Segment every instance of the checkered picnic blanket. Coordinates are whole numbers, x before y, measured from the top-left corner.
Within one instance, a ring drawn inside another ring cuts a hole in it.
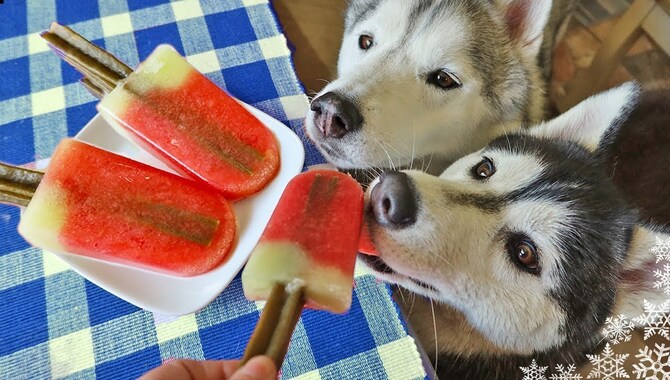
[[[50,156],[60,138],[75,135],[94,115],[96,101],[77,81],[81,76],[51,53],[37,34],[55,20],[70,26],[134,66],[161,42],[171,44],[217,84],[228,89],[232,94],[281,120],[301,135],[301,124],[308,102],[295,76],[285,38],[280,31],[268,0],[184,0],[180,1],[154,0],[0,0],[0,161],[24,165]],[[15,208],[0,205],[0,379],[86,378],[133,379],[170,358],[216,359],[240,357],[260,314],[257,305],[244,299],[239,277],[210,305],[196,314],[175,318],[156,315],[140,309],[104,291],[73,272],[55,256],[30,246],[15,232],[20,212]],[[385,286],[359,272],[352,310],[343,317],[315,311],[305,311],[297,328],[282,372],[284,378],[412,379],[425,377],[421,358]],[[306,143],[307,165],[319,163],[323,159]]]

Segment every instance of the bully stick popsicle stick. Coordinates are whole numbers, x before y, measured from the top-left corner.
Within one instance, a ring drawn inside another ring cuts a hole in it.
[[[363,204],[363,192],[358,183],[348,175],[333,171],[315,170],[298,175],[287,186],[258,244],[254,250],[242,274],[243,289],[247,298],[255,300],[268,300],[254,333],[247,347],[243,361],[260,354],[269,355],[280,368],[286,353],[291,335],[301,313],[303,306],[343,313],[351,306],[354,267],[361,227]]]
[[[20,206],[27,206],[31,199],[43,176],[43,173],[25,168],[20,168],[2,163],[0,163],[0,203],[14,204]]]
[[[244,198],[261,190],[274,178],[279,168],[279,148],[273,134],[258,120],[235,100],[200,73],[172,48],[166,45],[160,46],[134,71],[107,52],[91,43],[69,28],[55,23],[42,36],[59,56],[83,74],[82,83],[96,96],[102,99],[97,108],[106,120],[119,132],[177,171],[207,183],[220,191],[228,198],[234,200]]]
[[[26,206],[18,228],[21,235],[32,245],[55,252],[76,254],[130,265],[179,276],[191,276],[204,273],[214,268],[227,256],[235,240],[236,224],[232,210],[225,198],[208,187],[75,140],[65,139],[58,145],[45,174],[7,165],[0,165],[0,202]]]

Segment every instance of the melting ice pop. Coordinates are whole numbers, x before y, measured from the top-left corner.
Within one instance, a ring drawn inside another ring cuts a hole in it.
[[[214,268],[228,255],[235,238],[236,225],[233,212],[224,197],[205,186],[72,139],[65,139],[58,146],[51,160],[47,171],[32,194],[36,181],[17,183],[14,177],[29,178],[35,174],[19,175],[25,171],[19,168],[5,171],[4,179],[9,185],[0,194],[14,194],[14,198],[0,195],[0,202],[27,205],[19,224],[19,232],[31,244],[54,252],[71,253],[134,266],[179,276],[191,276],[204,273]]]
[[[369,228],[366,223],[362,223],[361,235],[359,242],[358,251],[361,253],[373,256],[380,256],[371,238]]]
[[[245,353],[245,360],[262,353],[272,357],[279,368],[285,355],[290,338],[303,306],[327,310],[337,313],[347,312],[351,304],[355,261],[361,228],[363,204],[363,192],[359,184],[346,174],[328,170],[315,170],[298,175],[287,186],[259,242],[253,252],[242,274],[242,281],[245,295],[252,300],[268,300],[258,325]]]
[[[274,135],[257,119],[235,100],[199,72],[171,47],[166,45],[160,46],[134,71],[105,51],[94,45],[70,29],[54,23],[48,32],[42,34],[56,53],[85,75],[83,82],[96,96],[103,98],[97,107],[106,120],[120,133],[177,171],[205,182],[219,190],[229,199],[241,199],[261,190],[275,177],[279,167],[279,149]]]

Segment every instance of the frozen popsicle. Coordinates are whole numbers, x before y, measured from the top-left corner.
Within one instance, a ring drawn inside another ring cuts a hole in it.
[[[58,146],[43,177],[32,195],[30,189],[36,182],[30,177],[38,175],[19,168],[7,166],[2,178],[7,185],[0,193],[0,202],[27,205],[19,224],[19,233],[32,245],[54,252],[69,253],[125,264],[179,276],[192,276],[204,273],[214,268],[226,258],[235,240],[236,226],[234,215],[226,199],[211,188],[72,139],[65,139]]]
[[[366,222],[362,223],[361,234],[359,242],[358,251],[361,253],[373,256],[380,256],[371,238],[369,228]]]
[[[234,99],[199,72],[171,47],[166,45],[160,46],[134,71],[117,59],[68,28],[54,23],[48,32],[41,34],[56,52],[86,76],[82,82],[97,96],[102,98],[97,108],[106,120],[120,133],[180,173],[208,183],[232,200],[244,198],[261,190],[276,176],[280,162],[278,145],[274,136],[265,126]]]
[[[245,360],[261,353],[271,356],[279,368],[287,349],[288,342],[303,306],[339,313],[346,312],[351,305],[354,269],[361,227],[363,204],[363,192],[359,184],[346,174],[328,170],[315,170],[298,175],[287,186],[262,236],[252,254],[242,274],[242,281],[245,295],[252,300],[268,300],[258,325],[245,354]]]

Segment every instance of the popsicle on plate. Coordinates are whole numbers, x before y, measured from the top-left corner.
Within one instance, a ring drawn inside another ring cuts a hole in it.
[[[232,209],[224,197],[208,187],[72,139],[65,139],[58,146],[42,179],[33,194],[30,193],[31,183],[16,183],[0,191],[24,202],[17,202],[6,196],[0,198],[3,202],[27,205],[18,227],[21,235],[31,244],[54,252],[71,253],[134,266],[179,276],[192,276],[204,273],[219,265],[228,255],[235,241],[236,223]],[[21,169],[14,167],[13,174],[20,173]],[[4,175],[5,181],[12,182],[11,177]]]
[[[280,162],[278,145],[274,136],[265,126],[234,99],[199,72],[171,47],[166,45],[160,46],[134,71],[112,56],[68,28],[55,23],[42,35],[60,56],[85,75],[83,82],[96,96],[103,98],[97,108],[106,120],[119,132],[179,172],[207,183],[217,189],[230,199],[241,199],[260,191],[274,178],[278,171]]]
[[[260,354],[267,354],[274,358],[277,366],[281,366],[292,331],[304,306],[340,313],[346,312],[351,305],[354,269],[361,228],[363,205],[363,192],[359,184],[346,174],[328,170],[315,170],[298,175],[287,186],[259,242],[253,252],[242,274],[242,281],[245,295],[252,300],[269,300],[245,354],[245,359]]]

